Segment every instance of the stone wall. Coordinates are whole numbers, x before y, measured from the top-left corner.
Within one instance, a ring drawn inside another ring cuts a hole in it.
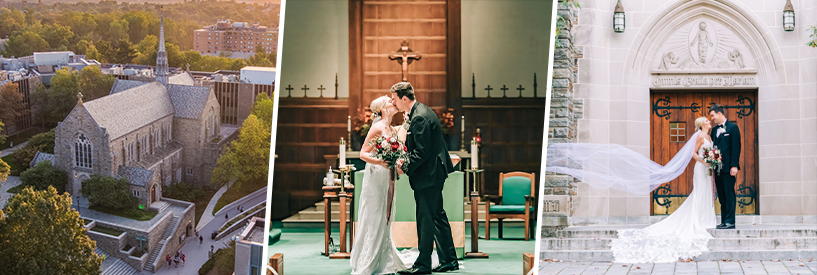
[[[169,228],[166,230],[174,230],[174,231],[164,245],[163,250],[164,248],[163,254],[158,257],[156,263],[147,263],[150,264],[155,264],[154,270],[158,270],[165,265],[164,256],[168,254],[173,255],[191,239],[191,236],[195,238],[195,230],[196,226],[195,215],[195,204],[187,202],[165,198],[161,200],[175,206],[187,207],[186,208],[183,215],[179,219],[178,228]],[[157,239],[161,237],[165,232],[165,230],[161,230],[161,234],[157,235]],[[188,232],[188,228],[190,228],[190,232]]]
[[[62,170],[67,172],[71,180],[66,187],[66,191],[72,194],[79,194],[79,190],[73,190],[80,185],[73,182],[79,178],[77,174],[89,174],[111,175],[112,171],[111,160],[111,155],[109,151],[108,135],[97,125],[85,108],[81,105],[77,105],[69,114],[66,119],[59,123],[55,130],[55,165]],[[75,167],[74,156],[74,142],[81,133],[92,142],[92,168]]]
[[[552,91],[551,96],[551,108],[549,116],[548,145],[556,143],[569,143],[576,142],[577,135],[575,117],[579,108],[579,103],[574,100],[573,82],[574,82],[577,68],[575,62],[578,49],[574,47],[573,26],[578,20],[577,11],[572,5],[559,1],[557,12],[561,18],[556,20],[559,33],[557,39],[557,46],[554,51]],[[552,173],[546,173],[542,199],[543,209],[543,216],[540,222],[543,236],[549,236],[554,230],[562,228],[568,224],[567,217],[572,214],[571,204],[571,196],[575,194],[576,189],[571,176],[560,175]]]
[[[110,142],[113,156],[111,164],[112,170],[111,176],[118,174],[119,165],[132,166],[136,163],[141,161],[149,156],[158,147],[166,146],[173,139],[169,139],[164,132],[165,127],[170,125],[172,130],[173,115],[169,115],[115,139]],[[128,149],[131,143],[134,143],[134,158],[132,160]],[[147,137],[148,144],[140,145],[144,137]],[[161,136],[158,145],[154,140],[154,136]]]

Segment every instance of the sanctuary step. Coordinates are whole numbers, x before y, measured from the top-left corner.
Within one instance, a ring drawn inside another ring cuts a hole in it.
[[[324,202],[320,201],[309,207],[298,212],[298,213],[283,220],[283,227],[304,227],[323,226],[324,220]],[[331,215],[331,219],[334,223],[339,222],[339,217],[340,213],[339,209],[340,203],[336,201],[332,201],[330,207]],[[470,202],[464,202],[464,215],[465,222],[471,222],[471,206]],[[484,202],[480,202],[478,206],[478,215],[480,222],[484,222],[485,214],[485,207]],[[502,223],[510,225],[518,223],[524,223],[524,220],[520,219],[505,219]],[[350,206],[347,202],[347,208]],[[492,222],[496,222],[495,218]]]
[[[789,260],[808,259],[817,257],[817,226],[799,224],[797,225],[738,225],[738,229],[709,229],[708,232],[713,236],[708,245],[709,250],[694,259],[696,261],[731,260]],[[612,240],[617,238],[617,230],[631,228],[642,228],[646,226],[573,226],[557,231],[554,237],[540,237],[541,248],[540,253],[540,259],[556,259],[564,261],[613,261],[614,257],[610,247]]]

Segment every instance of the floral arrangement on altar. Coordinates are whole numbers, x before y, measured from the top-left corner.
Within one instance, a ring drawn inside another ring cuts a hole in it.
[[[716,148],[704,148],[703,156],[702,157],[709,167],[707,174],[708,176],[712,176],[712,171],[714,170],[719,174],[722,167],[722,156],[720,150]]]
[[[808,30],[812,32],[809,37],[813,39],[805,44],[810,47],[817,48],[817,26],[810,26],[812,25],[808,26]]]
[[[358,109],[358,114],[352,118],[353,130],[358,135],[362,138],[365,138],[368,134],[368,132],[371,127],[373,121],[371,117],[373,113],[370,108],[367,107],[362,110]]]
[[[439,113],[438,112],[439,121],[440,119],[440,124],[442,127],[442,134],[445,135],[450,135],[454,133],[455,132],[454,125],[454,110],[451,108],[447,108],[446,110]]]

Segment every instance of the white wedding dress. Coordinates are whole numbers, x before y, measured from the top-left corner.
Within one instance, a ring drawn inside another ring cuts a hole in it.
[[[392,239],[390,227],[386,219],[389,176],[389,170],[384,167],[367,163],[360,191],[358,222],[350,260],[353,274],[369,275],[374,274],[391,274],[407,268],[400,256]],[[394,219],[394,207],[390,216]]]
[[[618,239],[612,240],[611,246],[616,262],[627,263],[642,263],[651,262],[655,263],[668,262],[675,262],[680,259],[688,259],[700,255],[707,250],[709,240],[713,238],[706,230],[710,228],[715,228],[717,222],[714,210],[713,185],[711,176],[707,176],[708,165],[696,161],[694,167],[692,192],[678,209],[664,220],[643,229],[632,229],[618,230]],[[702,156],[704,148],[712,148],[712,143],[704,138],[704,143],[698,151],[697,155]]]

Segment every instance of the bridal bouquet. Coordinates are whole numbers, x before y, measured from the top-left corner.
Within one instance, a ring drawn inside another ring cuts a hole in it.
[[[380,159],[386,162],[389,169],[395,169],[398,159],[406,159],[407,152],[408,150],[404,143],[399,140],[396,133],[389,136],[378,135],[370,141],[369,145],[375,147],[370,155],[374,158]]]
[[[719,174],[723,164],[722,162],[722,158],[720,150],[716,148],[704,148],[704,154],[702,157],[708,165],[710,169],[708,171],[708,176],[711,176],[713,170]]]

